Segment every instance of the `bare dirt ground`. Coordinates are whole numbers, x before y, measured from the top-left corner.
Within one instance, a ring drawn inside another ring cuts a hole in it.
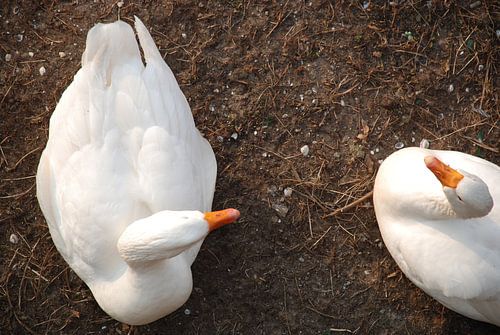
[[[257,2],[242,0],[153,2],[125,1],[121,9],[121,18],[129,23],[136,14],[148,27],[189,100],[198,126],[213,146],[218,160],[219,172],[214,208],[233,206],[242,210],[242,220],[209,236],[193,267],[195,288],[189,301],[180,310],[148,326],[130,328],[113,320],[100,310],[87,287],[68,267],[54,247],[35,195],[35,176],[38,159],[46,142],[49,118],[59,98],[79,67],[87,30],[98,22],[109,22],[117,19],[117,1],[1,1],[0,62],[0,334],[381,334],[499,334],[498,328],[462,317],[438,304],[410,283],[398,269],[382,243],[370,199],[336,216],[325,216],[370,192],[379,161],[394,151],[398,142],[410,147],[427,138],[432,148],[461,150],[499,163],[498,46],[494,20],[500,12],[494,1],[285,1]],[[306,158],[299,149],[306,144],[311,150]],[[292,188],[291,196],[284,197],[284,188]]]

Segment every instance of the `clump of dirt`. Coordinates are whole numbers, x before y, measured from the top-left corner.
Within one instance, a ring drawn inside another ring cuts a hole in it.
[[[248,1],[192,1],[160,2],[124,1],[118,15],[128,23],[137,14],[149,28],[189,101],[198,126],[215,149],[220,171],[213,208],[235,207],[241,210],[243,220],[208,237],[193,267],[195,288],[187,304],[174,313],[148,326],[130,328],[115,321],[99,309],[86,285],[66,265],[54,247],[35,197],[35,169],[46,141],[49,118],[59,98],[78,68],[87,30],[97,23],[114,21],[118,14],[117,2],[42,1],[37,4],[24,1],[3,1],[1,6],[0,59],[0,255],[0,286],[1,334],[91,334],[296,334],[373,333],[378,334],[425,333],[496,334],[499,329],[461,316],[443,307],[411,284],[398,269],[382,243],[369,198],[334,216],[325,217],[369,193],[380,160],[402,146],[415,146],[425,137],[434,149],[455,149],[499,162],[497,43],[493,14],[497,8],[488,0],[474,5],[469,1],[324,1],[255,3]],[[307,156],[299,150],[306,144],[310,148]]]

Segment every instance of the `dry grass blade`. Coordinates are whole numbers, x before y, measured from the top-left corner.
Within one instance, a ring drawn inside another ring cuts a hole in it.
[[[371,191],[366,194],[352,202],[343,207],[336,210],[322,217],[325,218],[335,216],[344,212],[366,201],[373,196],[373,191]]]

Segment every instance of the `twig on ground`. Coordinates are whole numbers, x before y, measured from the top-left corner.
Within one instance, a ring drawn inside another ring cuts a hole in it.
[[[373,191],[371,191],[369,192],[360,198],[352,202],[341,208],[336,210],[333,212],[326,215],[322,217],[323,219],[328,217],[335,216],[345,211],[354,207],[372,197],[373,193]]]

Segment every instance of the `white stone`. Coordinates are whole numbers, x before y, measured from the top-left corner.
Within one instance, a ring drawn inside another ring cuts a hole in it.
[[[9,238],[9,241],[13,244],[17,244],[19,241],[19,239],[16,234],[11,234]]]
[[[301,147],[300,150],[303,156],[308,156],[310,150],[308,145],[305,145]]]
[[[430,146],[430,142],[426,139],[422,139],[420,142],[419,147],[422,148],[428,149]]]
[[[275,203],[277,204],[273,204],[272,207],[278,214],[280,217],[284,218],[287,214],[289,210],[287,206],[283,204],[281,204]]]

